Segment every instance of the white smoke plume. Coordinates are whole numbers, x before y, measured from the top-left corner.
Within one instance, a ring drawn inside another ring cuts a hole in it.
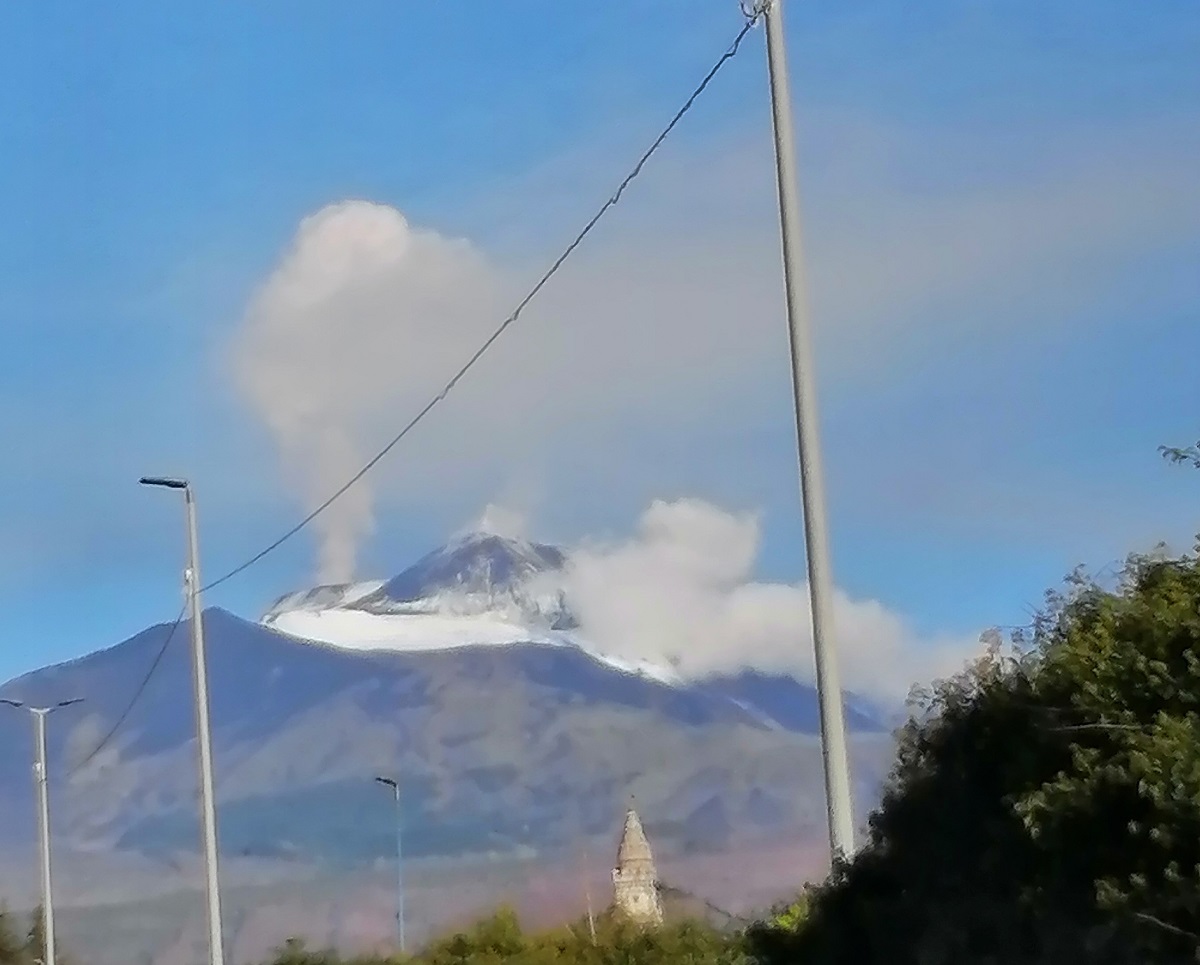
[[[651,434],[719,419],[740,427],[788,405],[777,231],[770,181],[744,177],[747,168],[770,169],[766,144],[739,142],[712,154],[659,157],[631,206],[621,208],[537,297],[513,333],[500,340],[425,428],[404,443],[404,450],[335,503],[317,522],[323,579],[350,579],[357,542],[370,530],[379,490],[451,506],[471,494],[458,481],[503,476],[521,464],[549,464],[559,478],[636,425]],[[1155,136],[1115,141],[1099,153],[1092,137],[1050,158],[1038,176],[975,184],[939,194],[916,191],[897,172],[920,169],[931,148],[926,132],[876,131],[838,122],[826,132],[840,161],[813,195],[812,299],[823,366],[846,397],[853,381],[868,395],[912,357],[945,361],[944,326],[963,336],[962,319],[990,327],[1053,317],[1087,317],[1077,308],[1103,298],[1116,259],[1189,229],[1198,207],[1190,156]],[[504,205],[537,242],[523,252],[506,245],[502,272],[471,245],[413,225],[395,208],[363,201],[338,202],[309,216],[248,307],[232,348],[236,381],[276,440],[288,483],[309,509],[323,501],[444,384],[510,310],[553,253],[546,212],[575,206],[547,204],[547,190],[560,175],[571,191],[582,190],[577,160],[504,196]],[[891,460],[895,475],[952,479],[969,461],[911,447]],[[608,465],[645,493],[659,491],[655,473],[672,452],[658,460]],[[1027,519],[1028,473],[1015,471],[1005,484]],[[956,161],[965,172],[977,166],[966,154]],[[858,499],[882,496],[877,486]]]
[[[530,522],[526,514],[517,510],[494,503],[489,503],[482,514],[471,528],[471,532],[492,535],[510,539],[526,539]]]
[[[477,339],[481,324],[494,323],[494,274],[471,245],[414,227],[396,208],[364,201],[345,201],[325,207],[302,221],[290,248],[253,297],[233,346],[233,367],[239,387],[276,439],[286,478],[309,510],[318,506],[363,465],[380,438],[378,422],[431,393],[431,377],[443,377],[465,358],[464,351]],[[372,530],[375,492],[369,475],[335,502],[313,522],[320,540],[319,579],[322,583],[348,583],[354,578],[356,550],[360,540]]]
[[[759,520],[753,515],[736,515],[697,498],[671,502],[655,501],[643,514],[633,537],[608,544],[579,547],[570,552],[565,588],[567,603],[581,624],[581,633],[603,651],[620,657],[675,664],[684,675],[696,677],[748,668],[789,673],[813,680],[812,640],[807,586],[755,581],[752,577],[760,542]],[[912,687],[956,671],[981,650],[978,635],[922,640],[899,616],[877,601],[857,599],[837,590],[834,600],[835,634],[843,687],[866,696],[892,701],[902,699]]]

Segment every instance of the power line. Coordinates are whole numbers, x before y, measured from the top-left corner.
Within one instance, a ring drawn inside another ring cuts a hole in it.
[[[161,662],[187,610],[186,602],[170,626],[158,651],[147,672],[138,686],[125,709],[102,739],[84,759],[71,768],[68,774],[68,779],[72,778],[91,762],[110,741],[127,719],[138,701],[140,699]]]
[[[615,190],[544,273],[516,307],[441,389],[409,422],[352,477],[314,510],[274,541],[245,561],[203,587],[201,593],[211,590],[238,575],[261,560],[306,527],[367,474],[439,404],[510,326],[519,319],[522,313],[611,208],[617,204],[628,187],[641,173],[643,168],[713,80],[722,67],[736,55],[744,39],[761,16],[761,9],[745,10],[747,19],[733,41]]]

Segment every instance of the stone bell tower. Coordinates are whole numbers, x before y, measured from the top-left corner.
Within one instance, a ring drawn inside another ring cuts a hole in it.
[[[631,806],[627,812],[622,837],[618,848],[616,866],[612,873],[614,888],[614,909],[618,915],[639,924],[658,925],[663,921],[663,911],[659,893],[657,874],[649,844],[636,811]]]

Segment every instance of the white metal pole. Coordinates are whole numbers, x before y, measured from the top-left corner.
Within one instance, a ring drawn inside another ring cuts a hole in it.
[[[45,965],[54,965],[56,957],[51,860],[46,727],[46,717],[56,710],[82,702],[82,698],[61,701],[48,707],[32,707],[21,701],[0,697],[0,703],[30,713],[34,721],[34,741],[35,749],[33,769],[37,806],[40,867],[43,946],[41,962]]]
[[[210,965],[224,965],[222,921],[219,880],[218,849],[207,676],[200,589],[200,579],[195,496],[188,484],[184,489],[187,518],[188,556],[187,587],[189,591],[195,712],[197,733],[202,835],[205,859],[209,954]]]
[[[35,724],[35,746],[36,756],[34,771],[38,805],[38,821],[42,901],[43,959],[44,965],[55,965],[56,959],[51,870],[50,830],[47,772],[46,718],[50,709],[30,708]]]
[[[582,852],[581,869],[585,894],[586,908],[591,944],[596,945],[596,932],[591,891],[588,876],[588,852],[586,848]]]
[[[401,794],[398,780],[394,785],[396,821],[397,876],[398,902],[397,910],[399,950],[402,955],[406,954],[405,915],[405,894],[403,870],[403,820]]]
[[[854,847],[854,828],[843,703],[833,636],[832,587],[814,369],[805,290],[798,195],[798,182],[791,103],[787,71],[782,0],[763,0],[770,82],[787,315],[791,352],[794,402],[805,531],[807,563],[831,850],[834,860],[850,856]]]
[[[378,776],[374,779],[377,783],[390,789],[394,798],[397,874],[396,913],[398,946],[402,955],[406,953],[404,884],[403,869],[403,821],[401,792],[399,779]]]

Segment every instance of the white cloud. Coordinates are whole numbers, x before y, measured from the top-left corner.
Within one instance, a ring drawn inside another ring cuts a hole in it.
[[[759,523],[755,516],[733,514],[701,500],[685,499],[672,502],[656,501],[643,514],[633,537],[604,545],[582,546],[570,552],[565,591],[568,604],[581,623],[582,633],[603,651],[623,658],[675,663],[686,675],[697,676],[748,668],[795,673],[813,680],[812,641],[807,587],[752,580],[759,542]],[[876,600],[856,599],[839,590],[834,597],[835,641],[844,688],[891,702],[903,698],[911,687],[957,671],[981,649],[977,637],[921,639],[901,617]]]

